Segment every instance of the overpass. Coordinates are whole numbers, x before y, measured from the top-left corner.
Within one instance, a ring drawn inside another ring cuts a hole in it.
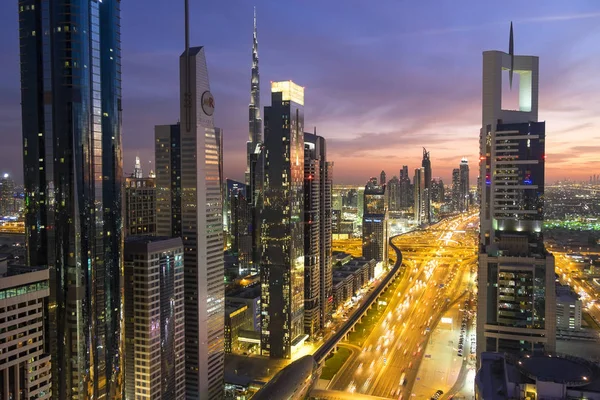
[[[394,265],[379,285],[368,295],[366,299],[354,313],[350,317],[346,323],[318,349],[313,355],[316,362],[321,365],[330,353],[336,349],[337,345],[340,341],[345,339],[354,328],[356,324],[360,323],[367,312],[389,286],[397,277],[402,265],[402,254],[399,248],[394,245],[393,239],[401,235],[397,235],[389,239],[389,243],[396,253],[396,261]]]

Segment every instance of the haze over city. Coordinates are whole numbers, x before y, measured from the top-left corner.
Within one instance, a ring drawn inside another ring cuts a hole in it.
[[[476,165],[481,114],[481,52],[486,49],[508,50],[508,23],[513,20],[515,28],[515,54],[537,54],[540,58],[540,121],[547,120],[547,179],[587,179],[591,171],[600,171],[599,147],[593,143],[600,138],[600,79],[596,71],[600,70],[600,5],[594,1],[495,2],[491,3],[441,1],[431,4],[391,1],[348,1],[343,3],[315,1],[289,2],[236,0],[220,2],[192,2],[191,43],[206,46],[208,67],[216,104],[215,123],[224,129],[224,176],[242,181],[246,159],[247,117],[253,5],[257,6],[259,34],[262,94],[268,94],[270,81],[293,79],[305,88],[306,130],[314,129],[328,140],[328,151],[335,164],[335,184],[360,184],[383,168],[392,178],[402,165],[419,166],[423,145],[431,152],[433,175],[449,181],[451,172],[463,156]],[[142,2],[123,1],[122,18],[127,21],[122,27],[124,171],[131,172],[135,156],[141,157],[145,169],[154,158],[153,125],[178,119],[178,58],[183,48],[182,6],[163,0],[150,0]],[[0,68],[0,158],[18,182],[22,179],[18,36],[15,2],[5,1],[0,4],[1,63]],[[471,178],[474,183],[478,168],[471,168]],[[268,96],[264,95],[263,105],[269,105]]]

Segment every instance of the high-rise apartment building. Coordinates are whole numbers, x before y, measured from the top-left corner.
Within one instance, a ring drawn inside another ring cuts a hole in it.
[[[293,348],[305,338],[304,329],[304,206],[304,88],[290,81],[271,83],[272,106],[265,107],[264,172],[264,198],[260,213],[261,227],[261,306],[262,310],[261,333],[261,353],[274,358],[291,358]]]
[[[426,204],[427,198],[426,196],[427,192],[425,188],[425,179],[424,168],[417,168],[414,175],[413,182],[413,192],[414,196],[413,203],[414,220],[417,225],[423,224],[427,222],[426,215]]]
[[[49,270],[33,267],[18,267],[19,271],[15,271],[9,266],[7,270],[0,273],[0,349],[0,399],[52,399],[51,364],[51,358],[48,352],[47,302],[49,295]]]
[[[138,158],[137,157],[133,175],[125,178],[125,213],[124,217],[125,227],[125,236],[156,235],[156,191],[155,178],[148,177],[144,178],[142,169]]]
[[[210,91],[204,47],[188,47],[186,39],[186,49],[180,58],[181,108],[181,221],[184,252],[186,383],[186,397],[197,399],[222,398],[224,389],[224,278],[222,208],[218,143],[213,123],[214,99]]]
[[[381,186],[385,186],[387,184],[386,175],[385,171],[383,169],[380,174],[379,185]]]
[[[332,309],[332,226],[333,211],[332,206],[332,195],[333,163],[327,160],[326,141],[323,137],[309,133],[304,133],[305,155],[304,215],[305,231],[305,332],[310,336],[323,329],[330,320]]]
[[[462,158],[459,168],[460,174],[460,196],[459,207],[461,212],[468,211],[470,203],[469,182],[469,167],[467,158]]]
[[[431,204],[431,196],[432,174],[430,154],[424,147],[423,149],[422,167],[423,169],[423,182],[424,188],[422,196],[423,210],[423,216],[422,223],[430,223],[432,215]]]
[[[413,206],[414,200],[414,196],[412,192],[412,186],[410,177],[408,171],[408,166],[404,165],[400,171],[399,185],[399,189],[400,207],[403,209],[407,209]]]
[[[431,188],[431,202],[434,203],[443,203],[444,201],[445,191],[444,184],[442,179],[438,177],[439,178],[436,178],[432,179]]]
[[[50,323],[48,341],[52,359],[52,391],[54,399],[98,399],[119,398],[123,392],[122,316],[122,197],[123,183],[121,137],[121,81],[120,0],[72,0],[67,2],[51,1],[23,1],[19,3],[19,24],[24,181],[27,264],[48,266],[50,273],[49,316]]]
[[[383,266],[387,266],[388,254],[388,209],[386,192],[386,186],[380,186],[370,182],[365,186],[364,197],[364,208],[362,230],[362,256],[367,260],[374,260],[378,262],[383,262]]]
[[[148,399],[175,400],[185,399],[184,291],[184,276],[183,247],[181,238],[147,237],[130,237],[126,239],[124,248],[125,350],[125,398],[140,400]]]
[[[0,216],[10,215],[18,211],[15,206],[15,184],[13,180],[8,173],[4,173],[0,179]]]
[[[480,217],[480,241],[478,283],[477,345],[478,360],[482,352],[493,351],[516,353],[555,350],[556,316],[554,257],[544,249],[542,232],[545,154],[545,122],[538,122],[538,57],[513,55],[512,25],[509,54],[499,51],[484,51],[483,56],[483,88],[482,127],[480,135],[480,173],[483,178]],[[519,105],[517,110],[505,109],[502,103],[502,78],[506,69],[512,87],[512,73],[519,74]]]

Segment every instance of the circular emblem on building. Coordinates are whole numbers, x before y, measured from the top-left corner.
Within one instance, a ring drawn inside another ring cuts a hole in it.
[[[211,116],[213,115],[214,111],[214,98],[210,92],[209,91],[205,91],[202,95],[201,97],[202,109],[206,115]]]

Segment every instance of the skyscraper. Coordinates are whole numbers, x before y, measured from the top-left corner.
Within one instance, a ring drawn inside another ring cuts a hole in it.
[[[262,121],[260,113],[260,79],[259,68],[256,9],[254,9],[254,17],[251,78],[251,92],[249,108],[249,136],[247,144],[246,193],[246,198],[248,203],[250,219],[249,227],[252,240],[251,246],[252,250],[250,262],[250,271],[257,274],[262,256],[260,250],[261,230],[260,211],[262,199],[264,180],[264,159],[263,132]]]
[[[156,189],[156,209],[157,231],[157,236],[174,237],[182,237],[181,218],[181,136],[180,123],[171,125],[161,125],[155,126],[155,141]]]
[[[256,8],[254,8],[254,21],[253,36],[252,59],[251,86],[251,92],[249,108],[249,136],[247,144],[247,157],[246,180],[246,185],[251,185],[252,180],[250,175],[253,171],[251,156],[256,151],[256,146],[262,143],[262,121],[260,113],[260,82],[259,65],[258,50],[257,29]]]
[[[554,351],[556,330],[554,272],[554,258],[544,247],[542,234],[545,154],[545,122],[538,122],[538,56],[515,56],[512,51],[512,24],[509,54],[499,51],[484,51],[483,56],[483,89],[482,128],[480,134],[480,173],[483,178],[480,217],[480,238],[477,325],[478,360],[483,351],[496,351],[514,353],[539,351]],[[519,110],[504,110],[502,102],[502,82],[504,69],[509,71],[509,79],[513,73],[519,74]]]
[[[454,168],[452,174],[452,200],[451,198],[452,206],[452,210],[455,212],[462,212],[461,203],[461,191],[460,168]]]
[[[386,175],[385,171],[382,170],[380,174],[379,185],[382,186],[386,185],[387,184]]]
[[[400,180],[395,176],[388,182],[386,191],[388,198],[388,203],[389,211],[401,211],[400,194]]]
[[[124,217],[125,229],[125,236],[156,235],[156,191],[155,178],[148,177],[144,178],[139,158],[137,156],[133,175],[125,178],[125,213]]]
[[[327,161],[326,140],[322,137],[315,134],[304,133],[305,151],[305,191],[304,195],[305,201],[305,260],[309,259],[309,265],[312,261],[313,255],[317,257],[318,291],[318,326],[321,331],[330,320],[332,309],[332,221],[333,216],[332,199],[333,162]],[[318,218],[318,240],[313,239],[314,228],[307,217],[314,219],[315,214]],[[306,285],[313,287],[313,281],[308,282],[305,278],[305,295],[307,291]],[[307,270],[307,265],[305,262],[305,277],[312,277]],[[314,173],[307,174],[307,163],[310,170],[314,169]],[[305,301],[305,321],[308,308]],[[315,189],[318,189],[318,196],[314,197]],[[317,247],[312,246],[317,242]],[[316,186],[314,181],[319,182]]]
[[[399,190],[400,204],[401,208],[405,209],[409,208],[413,205],[414,201],[414,197],[412,193],[412,188],[411,181],[410,177],[408,173],[408,166],[404,165],[400,171],[399,186],[400,184]]]
[[[28,1],[19,3],[21,89],[27,264],[32,265],[48,265],[50,277],[49,314],[49,343],[52,359],[52,392],[55,399],[119,398],[123,391],[122,318],[122,224],[121,86],[120,0],[72,0],[67,2],[49,1]]]
[[[292,350],[305,337],[303,325],[304,311],[304,200],[303,196],[304,176],[304,88],[290,81],[271,83],[272,101],[270,107],[265,107],[265,141],[264,196],[260,214],[261,225],[261,264],[260,268],[261,282],[261,353],[274,358],[291,358]]]
[[[147,237],[130,237],[126,239],[124,248],[125,346],[125,391],[127,399],[140,399],[181,400],[185,398],[184,310],[184,277],[183,248],[181,238]]]
[[[425,209],[426,196],[424,172],[424,168],[417,168],[414,175],[413,182],[413,191],[414,197],[413,202],[414,220],[417,225],[421,224],[426,223],[426,207]]]
[[[181,221],[184,250],[186,387],[186,397],[193,399],[208,399],[221,398],[224,394],[224,278],[222,210],[219,157],[219,145],[215,132],[213,121],[215,102],[210,90],[204,47],[189,47],[189,25],[188,4],[186,0],[185,49],[180,58],[181,149]]]
[[[14,182],[8,173],[4,173],[0,179],[0,216],[3,216],[15,213],[17,211],[19,211],[15,209],[15,186]]]
[[[246,198],[247,186],[242,183],[227,179],[227,194],[229,210],[228,209],[229,218],[229,232],[231,244],[231,249],[237,256],[240,269],[244,270],[248,270],[251,264],[252,249],[251,214],[249,205]]]
[[[383,262],[383,266],[387,266],[388,252],[388,209],[386,192],[386,186],[380,186],[370,182],[365,186],[364,197],[364,208],[362,230],[362,256],[369,261],[373,259],[379,262]]]
[[[423,182],[424,188],[422,201],[424,209],[423,210],[423,218],[422,223],[431,223],[431,216],[432,212],[431,207],[431,195],[432,173],[431,165],[430,154],[424,147],[423,149],[423,157],[422,161],[423,175]]]
[[[459,169],[460,171],[460,200],[459,207],[461,212],[468,211],[470,201],[469,186],[469,167],[467,158],[462,158]]]

